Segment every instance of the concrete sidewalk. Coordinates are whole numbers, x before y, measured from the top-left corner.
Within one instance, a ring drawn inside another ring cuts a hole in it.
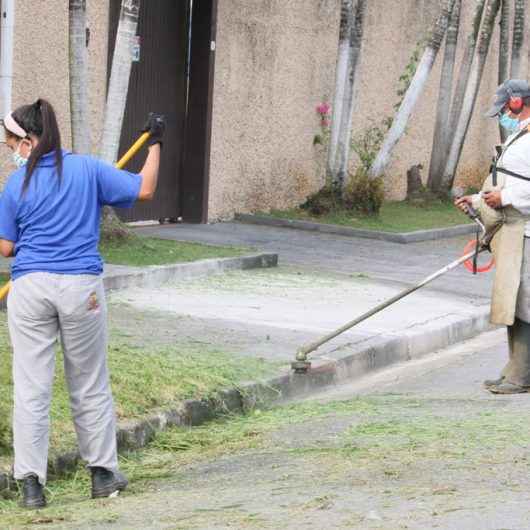
[[[297,229],[250,225],[234,222],[206,225],[176,224],[146,226],[135,230],[140,234],[167,239],[202,242],[208,244],[246,246],[262,251],[279,253],[281,264],[294,265],[304,270],[350,274],[362,274],[376,281],[391,281],[411,285],[444,266],[461,255],[465,244],[470,240],[472,236],[462,236],[455,238],[413,243],[405,245],[389,242],[302,231]],[[434,281],[430,288],[474,299],[490,300],[492,274],[472,275],[462,267]]]
[[[246,355],[252,355],[283,362],[292,360],[298,347],[312,341],[355,318],[460,256],[468,237],[404,245],[383,241],[360,239],[274,227],[248,225],[232,222],[210,225],[160,225],[137,228],[138,233],[156,237],[224,245],[241,245],[253,247],[259,251],[279,252],[280,269],[245,274],[235,273],[202,281],[168,284],[157,290],[136,289],[119,292],[112,300],[130,305],[136,311],[149,311],[171,321],[175,334],[198,335],[203,339]],[[489,328],[488,315],[492,274],[472,275],[462,266],[367,320],[319,349],[317,357],[335,362],[355,359],[359,371],[359,356],[364,359],[362,371],[424,354],[468,338]]]

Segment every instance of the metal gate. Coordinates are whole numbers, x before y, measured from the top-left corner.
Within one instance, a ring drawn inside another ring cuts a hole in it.
[[[139,60],[133,63],[131,73],[119,153],[123,154],[137,137],[149,111],[153,111],[165,114],[167,119],[167,125],[162,154],[158,188],[153,201],[137,203],[131,210],[117,210],[120,217],[127,221],[170,218],[177,218],[180,214],[179,186],[183,152],[186,111],[189,3],[188,1],[156,0],[156,8],[151,0],[141,2],[138,27],[139,45]],[[109,77],[120,9],[121,0],[111,0],[109,18],[109,48],[108,71]],[[141,152],[126,168],[137,173],[141,168],[146,154]]]

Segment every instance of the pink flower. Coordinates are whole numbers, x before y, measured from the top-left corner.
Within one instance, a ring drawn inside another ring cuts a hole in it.
[[[316,112],[320,114],[322,116],[326,116],[330,113],[331,109],[331,107],[329,103],[324,103],[326,102],[319,104],[316,108]]]

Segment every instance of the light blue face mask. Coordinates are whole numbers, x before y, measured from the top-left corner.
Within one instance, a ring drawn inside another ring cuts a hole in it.
[[[499,122],[500,126],[504,128],[508,133],[512,133],[518,130],[519,128],[519,122],[517,119],[509,117],[507,113],[503,113],[499,118]]]
[[[27,163],[28,159],[23,157],[19,152],[20,147],[20,143],[17,148],[12,154],[12,159],[15,165],[19,168],[23,166]]]

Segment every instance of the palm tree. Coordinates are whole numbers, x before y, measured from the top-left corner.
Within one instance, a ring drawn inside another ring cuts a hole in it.
[[[338,102],[340,114],[334,112],[331,133],[333,149],[328,151],[328,175],[336,190],[342,190],[348,168],[353,111],[354,84],[361,51],[364,17],[366,0],[357,0],[354,11],[349,11],[351,0],[344,0],[341,11],[341,23],[338,66],[342,54],[347,56],[347,68],[345,72],[341,69],[337,71],[337,88],[342,95],[342,101]]]
[[[510,74],[510,78],[520,78],[521,74],[521,51],[524,39],[525,23],[525,13],[527,5],[527,0],[515,0],[514,9],[514,21],[513,25],[512,48]]]
[[[100,157],[110,163],[114,163],[117,158],[127,97],[132,60],[132,49],[137,29],[140,6],[140,0],[122,0],[112,63],[105,110],[103,131],[100,148]],[[102,238],[125,239],[130,238],[132,233],[128,228],[118,217],[113,209],[105,206],[102,224]]]
[[[407,90],[390,128],[369,172],[370,177],[376,177],[382,175],[389,161],[393,149],[401,137],[405,130],[408,120],[417,100],[422,92],[432,68],[448,25],[449,18],[452,12],[455,0],[445,0],[440,13],[436,21],[429,37],[421,59],[410,85]]]
[[[466,88],[463,101],[461,114],[456,127],[447,160],[442,180],[442,187],[447,191],[451,189],[464,141],[472,114],[478,91],[493,31],[494,22],[499,8],[500,0],[487,0],[484,17],[477,47],[477,55],[473,63]]]
[[[498,85],[502,84],[508,78],[509,72],[509,59],[510,51],[509,42],[510,32],[509,28],[510,22],[510,5],[509,0],[501,0],[500,15],[499,25],[500,29],[499,48],[498,75]],[[499,125],[499,131],[501,139],[501,142],[504,142],[507,136],[504,128]]]
[[[79,153],[90,153],[89,107],[88,96],[88,59],[86,35],[86,0],[69,0],[69,72],[70,94],[70,107],[72,142],[73,151]]]
[[[100,157],[110,163],[114,163],[117,158],[128,89],[132,60],[132,50],[137,29],[140,5],[140,0],[122,0],[118,26],[106,102],[103,131],[100,148]]]
[[[336,68],[335,91],[333,100],[329,150],[328,148],[327,170],[328,178],[332,184],[341,189],[339,181],[339,138],[340,138],[343,110],[348,98],[347,93],[347,88],[351,66],[351,51],[350,43],[354,20],[353,0],[341,0],[341,5],[338,52]]]
[[[450,105],[453,81],[453,76],[459,28],[461,7],[461,0],[456,0],[453,9],[446,33],[444,57],[441,74],[433,139],[432,151],[430,163],[428,181],[427,185],[429,189],[438,189],[444,164],[446,151],[445,146],[448,142],[449,133],[448,126]]]
[[[485,4],[485,0],[477,0],[475,7],[472,24],[472,29],[468,36],[460,68],[456,87],[453,96],[450,117],[448,125],[448,130],[451,134],[455,131],[462,109],[465,91],[467,86],[474,56],[482,19]],[[445,157],[448,153],[450,148],[449,140],[445,146]]]

